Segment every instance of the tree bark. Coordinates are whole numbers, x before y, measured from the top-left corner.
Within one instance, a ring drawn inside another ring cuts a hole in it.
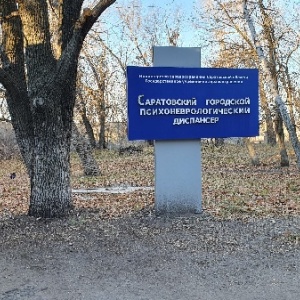
[[[87,176],[96,176],[100,175],[100,172],[99,167],[96,161],[93,156],[91,147],[87,139],[81,135],[75,123],[73,123],[73,133],[74,145],[81,161],[82,165],[84,169],[84,174]]]
[[[82,77],[80,72],[77,77],[77,87],[79,87],[77,90],[77,94],[80,100],[78,104],[78,109],[80,113],[83,123],[85,127],[86,132],[88,136],[90,144],[93,149],[96,147],[96,143],[94,131],[92,126],[88,118],[87,113],[86,104],[83,97],[82,93],[80,89],[80,81],[78,77]]]
[[[260,164],[260,162],[255,150],[253,143],[250,138],[244,138],[244,142],[248,151],[249,155],[251,159],[251,162],[253,166],[259,166]]]
[[[223,138],[215,138],[215,139],[214,143],[216,147],[219,147],[224,145],[225,143],[225,139]]]
[[[107,147],[105,133],[106,123],[106,119],[105,112],[102,112],[100,115],[100,122],[99,139],[99,143],[98,145],[99,149],[106,149]]]
[[[87,113],[81,113],[82,120],[87,134],[89,139],[90,144],[93,149],[96,148],[96,142],[94,134],[94,131],[90,122],[86,114]]]
[[[33,174],[30,181],[31,185],[31,191],[29,211],[29,215],[32,216],[45,218],[60,217],[65,216],[66,214],[72,206],[71,198],[70,179],[70,167],[69,146],[67,143],[57,139],[52,139],[45,137],[40,139],[35,152],[33,164]]]
[[[274,117],[275,133],[276,131],[277,140],[280,152],[280,158],[281,156],[280,165],[283,167],[288,167],[289,165],[289,160],[285,144],[285,140],[284,133],[283,122],[280,114],[277,108],[277,112],[275,116]]]
[[[295,114],[293,108],[294,107],[293,90],[292,80],[291,79],[288,71],[288,67],[286,65],[284,75],[283,73],[282,78],[283,84],[286,90],[287,98],[287,102],[289,113],[291,120],[291,122],[293,126],[295,129],[296,131],[296,127]],[[286,80],[285,78],[286,75]]]
[[[265,115],[266,129],[265,136],[266,134],[266,141],[268,145],[275,146],[276,144],[276,132],[275,134],[273,123],[274,125],[272,118],[272,114],[269,107],[268,108],[268,103],[266,98],[266,94],[264,89],[262,86],[260,89],[260,92],[261,106],[263,110]]]

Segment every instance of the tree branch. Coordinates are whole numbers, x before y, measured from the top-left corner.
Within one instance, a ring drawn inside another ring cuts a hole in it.
[[[107,8],[113,4],[117,0],[100,0],[92,9],[88,8],[83,9],[83,11],[75,26],[75,30],[79,29],[82,30],[83,36],[84,39],[86,35],[92,27],[99,17]]]
[[[82,47],[83,41],[86,36],[91,28],[100,16],[105,10],[117,0],[101,0],[95,5],[93,9],[86,8],[81,15],[75,24],[72,36],[67,45],[64,49],[60,58],[58,62],[55,78],[65,78],[69,73],[71,67],[77,67],[77,65],[73,62],[77,62],[80,51]]]

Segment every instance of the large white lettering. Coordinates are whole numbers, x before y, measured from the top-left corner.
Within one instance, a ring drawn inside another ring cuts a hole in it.
[[[219,120],[219,118],[217,117],[193,117],[189,118],[174,118],[173,125],[183,125],[200,124],[214,124],[218,122]]]
[[[221,98],[223,99],[206,99],[205,103],[207,104],[205,105],[209,105],[213,106],[217,105],[226,106],[245,105],[250,105],[250,98],[248,97],[244,97],[246,98],[236,99],[227,99]]]
[[[196,98],[186,99],[180,99],[182,98],[176,99],[172,99],[168,98],[168,99],[163,98],[153,99],[155,98],[148,99],[144,99],[144,95],[139,95],[137,100],[139,105],[144,106],[166,106],[164,105],[171,106],[197,106],[197,100]]]
[[[169,108],[140,108],[140,115],[143,116],[147,116],[168,115],[221,115],[242,114],[250,114],[250,107],[240,107],[230,108],[232,107],[226,108],[201,108],[195,109],[197,108],[178,108],[173,107]]]
[[[144,101],[143,103],[142,101],[144,97],[144,95],[139,95],[138,98],[138,104],[140,105],[144,105]]]

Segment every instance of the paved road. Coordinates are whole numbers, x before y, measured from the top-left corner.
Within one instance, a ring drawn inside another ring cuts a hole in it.
[[[110,225],[113,229],[108,234],[96,233],[92,230],[85,232],[86,243],[72,241],[60,244],[52,242],[45,245],[35,244],[26,245],[26,240],[20,238],[19,245],[14,248],[0,247],[0,300],[7,300],[127,300],[194,300],[258,300],[290,300],[300,299],[300,250],[298,245],[286,246],[286,240],[280,240],[284,229],[299,230],[299,219],[295,221],[283,221],[274,232],[271,222],[256,225],[250,224],[244,226],[239,223],[239,234],[233,237],[237,224],[228,222],[221,225],[215,222],[208,221],[193,227],[189,223],[190,229],[186,230],[186,221],[180,224],[168,223],[142,224],[139,231],[131,229],[139,227],[135,222]]]

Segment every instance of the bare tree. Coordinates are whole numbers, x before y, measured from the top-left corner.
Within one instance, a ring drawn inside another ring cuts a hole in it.
[[[75,108],[75,112],[78,111],[82,120],[83,124],[91,146],[94,149],[96,146],[96,142],[94,130],[92,125],[88,116],[87,107],[87,102],[83,94],[83,85],[82,83],[79,79],[77,82],[77,100]]]
[[[99,131],[98,148],[103,149],[107,148],[107,143],[105,134],[106,132],[106,119],[108,107],[107,100],[107,83],[109,75],[109,71],[106,65],[106,50],[104,49],[101,54],[93,57],[88,54],[87,51],[84,51],[84,59],[87,63],[91,71],[97,88],[93,92],[93,98],[96,110],[98,114],[99,122]]]
[[[266,123],[266,128],[267,140],[273,144],[275,143],[274,132],[275,131],[280,151],[281,163],[282,166],[289,165],[289,161],[286,148],[284,136],[283,117],[284,109],[280,110],[278,104],[270,99],[274,99],[274,87],[277,91],[277,94],[283,93],[293,92],[293,89],[287,87],[291,81],[290,73],[278,72],[282,65],[287,72],[288,60],[296,49],[298,49],[298,41],[299,37],[293,33],[293,29],[290,24],[286,24],[282,16],[273,6],[266,10],[261,0],[251,1],[251,17],[255,17],[256,24],[260,31],[256,36],[264,53],[264,58],[267,65],[267,71],[261,66],[261,57],[257,49],[257,45],[253,40],[248,24],[245,20],[245,15],[242,8],[244,1],[233,1],[229,0],[223,1],[218,0],[214,1],[206,0],[210,12],[205,15],[215,18],[213,22],[208,21],[210,32],[214,32],[218,46],[215,47],[218,59],[213,59],[212,61],[227,67],[260,67],[260,84],[261,108],[262,116]],[[268,3],[269,7],[275,1],[269,1]],[[276,20],[276,28],[272,19]],[[285,63],[281,58],[286,58]],[[294,112],[291,107],[290,112]],[[294,114],[291,118],[293,121]],[[284,85],[286,88],[284,92]],[[298,150],[294,148],[295,152]],[[254,23],[252,19],[253,27]]]
[[[298,168],[300,169],[300,146],[296,131],[286,108],[286,106],[279,93],[278,84],[278,79],[276,75],[275,60],[273,51],[275,51],[274,42],[273,24],[266,12],[263,4],[262,0],[258,0],[259,7],[265,17],[264,22],[265,25],[264,30],[264,35],[266,36],[268,43],[269,56],[271,56],[271,63],[267,60],[265,55],[261,44],[258,38],[254,24],[249,11],[248,6],[247,0],[243,1],[244,16],[249,28],[258,56],[260,60],[262,70],[268,78],[268,82],[273,98],[273,103],[270,104],[274,107],[275,123],[278,127],[282,127],[280,123],[280,119],[282,118],[289,133],[290,139],[294,149],[296,155]],[[282,148],[281,152],[286,151],[285,148]],[[284,131],[281,128],[276,131]],[[287,157],[287,153],[280,153],[286,155]],[[284,144],[284,140],[280,142]]]
[[[180,17],[179,10],[172,13],[154,6],[144,8],[143,1],[137,0],[132,0],[127,3],[126,7],[116,7],[115,16],[115,20],[122,20],[122,23],[118,24],[118,31],[115,38],[111,40],[107,37],[100,34],[101,32],[106,30],[104,25],[88,37],[101,43],[102,51],[106,53],[110,56],[109,60],[106,59],[105,64],[100,65],[101,57],[98,61],[98,67],[93,63],[97,70],[99,79],[105,79],[106,85],[105,94],[106,92],[105,103],[106,119],[109,120],[117,119],[126,122],[127,118],[126,109],[126,65],[152,66],[152,54],[153,46],[164,44],[165,45],[179,46],[181,42],[181,30],[180,25],[182,20]],[[112,78],[114,79],[115,89],[108,91]],[[115,24],[109,24],[110,27],[116,28]],[[110,69],[115,71],[113,74]]]
[[[100,172],[99,167],[97,163],[92,154],[92,148],[88,139],[87,139],[82,135],[80,133],[78,129],[76,124],[73,122],[72,131],[73,141],[76,151],[78,154],[81,162],[84,169],[84,174],[87,176],[96,176],[100,175]]]

